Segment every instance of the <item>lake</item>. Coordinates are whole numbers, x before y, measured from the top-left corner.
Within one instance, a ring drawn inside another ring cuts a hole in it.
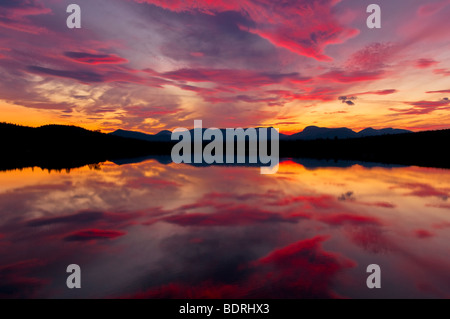
[[[45,171],[38,168],[0,172],[0,298],[446,298],[450,298],[450,170],[415,167],[396,167],[288,159],[282,160],[277,175],[261,175],[259,167],[231,166],[195,166],[162,162],[153,159],[140,162],[120,165],[108,162],[66,171]],[[75,263],[81,267],[81,289],[68,289],[66,267]],[[381,270],[381,289],[368,289],[366,282],[368,277],[367,266],[378,264]]]

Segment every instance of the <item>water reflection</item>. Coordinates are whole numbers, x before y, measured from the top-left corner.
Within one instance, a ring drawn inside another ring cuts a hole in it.
[[[261,175],[258,167],[240,167],[218,166],[198,167],[152,160],[136,163],[106,163],[65,172],[51,172],[27,169],[0,173],[0,297],[88,298],[109,297],[175,298],[257,298],[412,297],[450,297],[449,213],[450,171],[415,167],[364,167],[355,163],[334,165],[288,160],[282,162],[277,175]],[[382,268],[382,290],[369,290],[366,286],[366,266],[374,262]],[[82,289],[70,290],[66,288],[66,266],[73,263],[80,264],[82,271]]]

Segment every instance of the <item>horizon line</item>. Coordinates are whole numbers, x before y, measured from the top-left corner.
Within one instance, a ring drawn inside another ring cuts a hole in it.
[[[37,128],[47,126],[67,126],[78,127],[89,131],[98,132],[102,133],[107,134],[120,130],[139,133],[150,135],[155,135],[163,131],[168,131],[173,132],[173,130],[167,129],[162,129],[155,133],[151,133],[139,130],[131,129],[117,128],[109,130],[101,129],[89,129],[84,127],[79,124],[64,124],[52,123],[40,125],[29,125],[6,122],[1,121],[0,124],[6,124],[20,126],[24,127]],[[405,128],[389,127],[375,128],[371,126],[358,130],[348,127],[344,126],[336,127],[326,127],[314,125],[307,125],[303,129],[294,132],[284,133],[280,130],[279,133],[284,135],[291,136],[291,135],[303,132],[306,128],[311,127],[323,128],[330,129],[342,129],[342,128],[351,130],[356,133],[358,133],[366,129],[371,128],[377,130],[388,129],[407,130],[413,132],[418,132],[435,131],[446,130],[450,129],[450,125],[446,128],[436,128],[415,130],[413,129]],[[272,128],[275,126],[257,126],[253,128]],[[233,129],[241,128],[245,129],[251,127],[244,127],[240,126],[238,127],[234,127]],[[216,129],[228,129],[226,128],[221,128],[213,127]],[[189,131],[195,128],[187,128]],[[207,127],[203,128],[206,129]]]

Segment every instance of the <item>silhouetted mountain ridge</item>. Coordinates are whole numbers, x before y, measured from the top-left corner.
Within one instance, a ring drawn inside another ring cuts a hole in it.
[[[353,138],[359,135],[352,130],[344,127],[342,128],[328,128],[313,126],[307,126],[302,132],[296,133],[290,136],[290,140],[307,140],[324,139],[331,138],[329,139],[340,138]]]
[[[401,129],[386,128],[380,129],[367,128],[359,132],[356,132],[348,128],[343,127],[341,128],[329,128],[313,126],[308,126],[303,131],[289,135],[279,133],[280,140],[305,140],[328,139],[342,139],[386,135],[395,134],[412,133],[412,131]],[[171,132],[167,130],[154,134],[148,134],[140,132],[124,130],[120,129],[109,134],[129,138],[133,138],[148,141],[154,141],[167,142],[171,141]],[[225,129],[220,129],[220,130],[225,138]],[[190,129],[191,137],[194,130],[195,129]],[[203,133],[206,129],[204,127],[202,131]],[[259,132],[259,128],[257,128],[257,132]]]
[[[44,168],[69,168],[93,164],[114,159],[138,157],[153,154],[166,154],[170,151],[172,146],[166,143],[148,142],[136,139],[119,137],[95,131],[91,131],[77,126],[55,125],[47,125],[35,128],[4,123],[0,123],[0,137],[2,141],[2,155],[0,159],[0,168],[4,169],[37,166]]]
[[[42,168],[57,169],[77,167],[107,161],[126,162],[132,158],[144,158],[150,156],[170,157],[172,147],[178,141],[150,141],[87,130],[76,126],[48,125],[36,128],[0,123],[0,137],[2,141],[2,155],[0,159],[0,170],[37,166]],[[412,165],[433,167],[450,168],[450,154],[446,149],[450,136],[450,129],[437,131],[429,131],[410,133],[385,134],[393,129],[380,130],[367,129],[355,134],[372,135],[355,138],[333,138],[329,129],[310,127],[300,133],[305,134],[305,139],[295,139],[289,138],[280,140],[280,157],[356,161],[404,165]],[[331,130],[347,136],[353,135],[349,129],[344,128]],[[154,136],[167,138],[171,133],[167,131],[162,131]],[[320,133],[321,139],[311,139],[316,133]],[[144,133],[135,135],[133,131],[131,136],[147,137]],[[127,131],[118,132],[127,135]]]

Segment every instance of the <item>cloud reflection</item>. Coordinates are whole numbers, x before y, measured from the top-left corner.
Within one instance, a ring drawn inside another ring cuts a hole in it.
[[[105,163],[98,169],[81,168],[69,172],[5,172],[0,175],[0,180],[8,181],[0,192],[0,209],[2,216],[0,223],[0,294],[1,298],[64,297],[212,298],[319,298],[358,297],[352,287],[359,282],[365,282],[364,266],[367,260],[383,260],[394,277],[402,279],[396,288],[401,296],[425,296],[450,290],[443,271],[450,263],[445,254],[449,219],[440,206],[444,205],[450,189],[448,171],[402,167],[398,168],[322,167],[311,170],[293,162],[281,163],[279,174],[263,177],[257,168],[239,167],[197,167],[148,161],[137,164],[117,165]],[[64,266],[79,262],[88,281],[89,293],[60,290],[60,283],[65,282]],[[419,271],[421,279],[413,290],[401,284],[412,278]],[[403,271],[402,264],[409,264],[408,271]],[[386,296],[394,288],[386,288]]]

